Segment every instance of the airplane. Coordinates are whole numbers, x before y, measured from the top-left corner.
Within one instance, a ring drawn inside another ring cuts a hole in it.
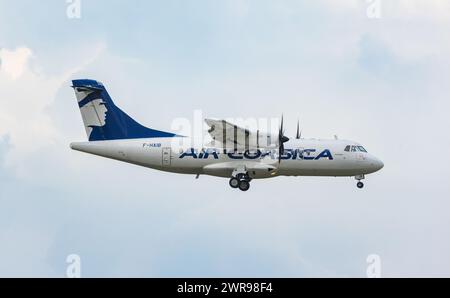
[[[89,142],[76,142],[70,144],[71,149],[78,151],[157,170],[173,173],[195,175],[197,179],[202,175],[207,175],[228,178],[230,187],[246,192],[250,189],[250,184],[253,179],[261,179],[288,176],[356,177],[358,189],[363,189],[366,175],[377,172],[384,167],[383,161],[370,154],[360,143],[336,139],[328,140],[303,138],[298,124],[296,138],[290,138],[285,135],[283,118],[278,133],[267,133],[245,129],[224,120],[205,119],[212,142],[195,148],[188,137],[145,127],[137,122],[115,105],[104,85],[96,80],[72,80],[72,88],[74,89]]]

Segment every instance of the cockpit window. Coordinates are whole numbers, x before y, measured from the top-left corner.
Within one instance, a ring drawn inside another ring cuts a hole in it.
[[[366,149],[362,146],[353,146],[349,145],[345,148],[345,152],[362,152],[367,153]]]
[[[367,151],[364,147],[360,146],[358,146],[359,151],[367,153]]]

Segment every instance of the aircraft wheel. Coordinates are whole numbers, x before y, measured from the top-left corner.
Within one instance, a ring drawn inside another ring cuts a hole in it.
[[[250,188],[250,183],[248,181],[244,180],[243,180],[239,182],[239,188],[240,190],[245,192],[249,190]]]
[[[359,189],[363,189],[364,187],[364,183],[360,182],[359,183],[358,181],[357,186]]]
[[[229,182],[229,184],[232,188],[237,189],[239,186],[239,180],[235,178],[231,178]]]

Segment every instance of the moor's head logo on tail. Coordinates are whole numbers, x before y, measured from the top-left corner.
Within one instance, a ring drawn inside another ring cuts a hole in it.
[[[115,105],[103,84],[94,80],[74,80],[72,83],[76,95],[86,131],[89,141],[98,141],[128,139],[157,138],[175,137],[175,134],[155,130],[145,127],[138,123]]]

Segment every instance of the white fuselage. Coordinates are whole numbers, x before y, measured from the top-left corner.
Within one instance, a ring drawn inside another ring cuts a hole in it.
[[[358,146],[356,142],[341,140],[325,140],[307,139],[291,140],[285,144],[285,150],[280,163],[277,148],[246,151],[226,150],[204,146],[195,148],[181,144],[191,144],[186,138],[162,138],[102,141],[78,143],[71,144],[72,149],[133,164],[167,172],[198,175],[207,175],[230,178],[237,167],[243,167],[247,169],[251,178],[267,178],[279,176],[333,176],[337,177],[367,175],[379,170],[384,166],[381,161],[367,152],[349,152],[344,149],[350,145]]]

